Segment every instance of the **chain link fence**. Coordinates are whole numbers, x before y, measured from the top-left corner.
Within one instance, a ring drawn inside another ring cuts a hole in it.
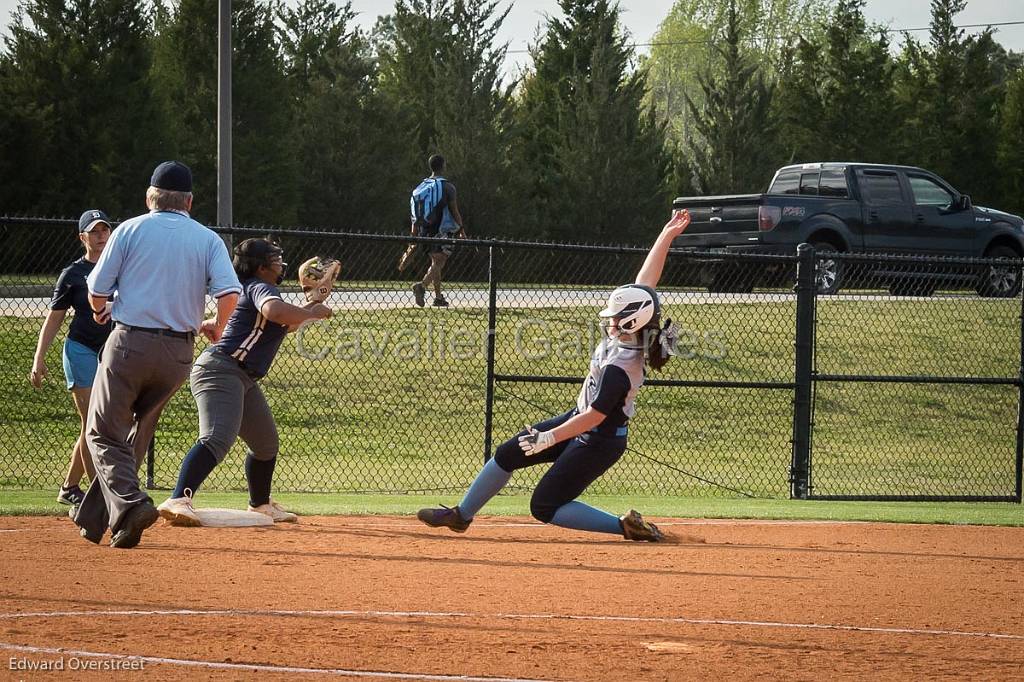
[[[630,447],[623,459],[591,488],[596,493],[738,497],[856,497],[1019,499],[1021,326],[1020,263],[910,259],[803,253],[805,288],[796,290],[799,256],[672,252],[659,288],[664,310],[681,328],[675,357],[662,371],[650,371],[630,431]],[[527,423],[562,412],[573,405],[601,332],[596,315],[613,287],[634,280],[647,249],[459,240],[444,273],[443,296],[450,306],[417,305],[410,285],[424,276],[432,243],[399,235],[364,235],[305,231],[231,229],[232,239],[270,235],[282,244],[292,278],[298,263],[315,254],[338,257],[344,269],[330,301],[335,317],[304,328],[286,340],[269,375],[261,382],[277,421],[282,447],[274,483],[278,490],[455,494],[468,486],[488,452]],[[10,257],[0,274],[0,372],[7,388],[0,404],[0,488],[56,488],[62,479],[80,423],[60,372],[62,333],[46,355],[51,378],[37,391],[26,380],[56,275],[82,253],[71,220],[0,219]],[[170,488],[198,429],[195,407],[186,385],[169,404],[160,423],[148,476],[151,487]],[[244,490],[244,445],[239,444],[205,484],[208,489]],[[1004,297],[981,296],[971,288],[998,267],[1012,282]],[[936,286],[900,290],[901,274],[917,270]],[[844,290],[825,296],[821,281],[840,267]],[[511,489],[530,487],[543,472],[529,469],[514,476]],[[410,242],[422,242],[403,272],[396,265]],[[302,299],[294,278],[281,287],[290,303]]]

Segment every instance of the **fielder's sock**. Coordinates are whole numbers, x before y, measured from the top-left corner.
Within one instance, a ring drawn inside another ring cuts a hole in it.
[[[551,524],[566,528],[619,535],[623,533],[618,517],[578,501],[572,501],[560,507],[556,511],[552,519]]]
[[[245,459],[245,469],[249,488],[250,506],[257,507],[269,503],[273,475],[276,464],[276,457],[269,460],[259,460],[250,452]]]
[[[173,498],[183,497],[187,488],[195,495],[201,485],[217,465],[217,460],[207,447],[198,441],[187,454],[183,462],[179,475],[177,484],[171,496]]]
[[[465,520],[471,520],[484,505],[506,485],[512,474],[502,469],[492,457],[480,471],[458,506],[460,513]]]

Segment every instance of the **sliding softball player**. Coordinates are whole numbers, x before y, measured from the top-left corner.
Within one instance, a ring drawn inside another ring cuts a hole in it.
[[[635,398],[644,381],[646,364],[657,370],[668,361],[673,332],[669,321],[662,329],[660,305],[656,289],[672,242],[690,223],[689,213],[675,211],[647,256],[634,284],[622,286],[613,291],[604,310],[599,313],[606,335],[592,356],[589,373],[574,408],[558,416],[528,427],[498,447],[456,507],[429,508],[418,511],[419,520],[432,527],[446,527],[456,532],[465,532],[480,509],[508,483],[514,471],[543,463],[553,464],[538,483],[531,500],[531,514],[540,521],[572,529],[620,535],[630,540],[655,542],[665,539],[662,532],[633,509],[621,518],[578,501],[577,497],[619,460],[627,445],[628,422],[635,415]]]

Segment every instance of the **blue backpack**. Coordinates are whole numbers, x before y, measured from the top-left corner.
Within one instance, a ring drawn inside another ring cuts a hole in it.
[[[410,202],[412,220],[418,232],[422,234],[436,233],[442,223],[446,206],[444,199],[443,178],[426,178],[413,190]]]

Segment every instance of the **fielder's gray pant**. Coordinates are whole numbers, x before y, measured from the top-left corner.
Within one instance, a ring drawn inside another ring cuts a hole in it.
[[[199,441],[207,447],[218,463],[222,462],[235,441],[240,435],[256,459],[268,461],[276,457],[279,449],[278,432],[268,404],[257,382],[245,372],[233,358],[219,352],[208,350],[197,359],[190,374],[190,387],[198,408],[200,427]]]
[[[162,410],[187,377],[193,359],[194,337],[180,338],[139,330],[130,330],[116,324],[102,351],[92,391],[86,426],[86,436],[97,474],[74,520],[77,524],[99,537],[109,528],[116,530],[129,509],[150,499],[141,489],[137,473],[136,449],[146,449],[152,439]]]

